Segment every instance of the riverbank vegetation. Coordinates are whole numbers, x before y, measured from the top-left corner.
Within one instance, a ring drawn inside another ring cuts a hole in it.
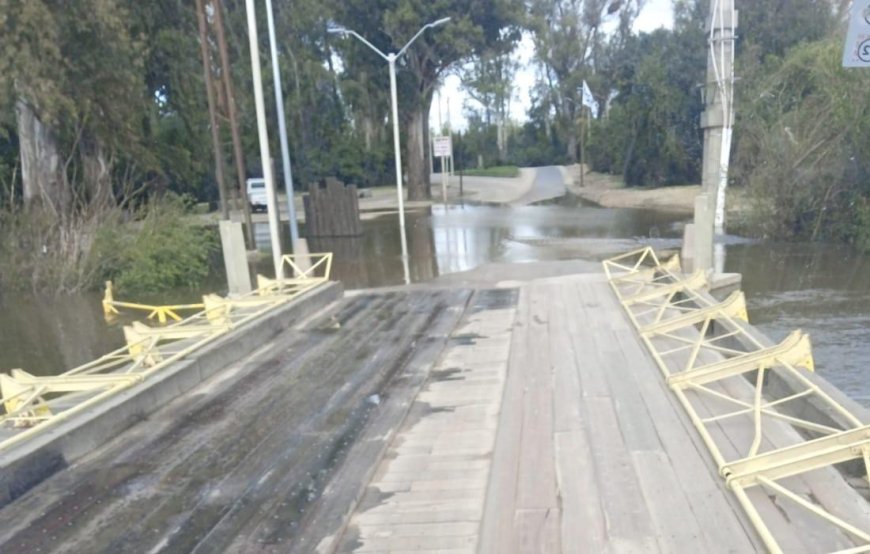
[[[125,293],[146,293],[199,285],[208,275],[218,250],[216,227],[200,225],[195,219],[186,216],[190,213],[190,201],[172,194],[149,200],[134,210],[110,209],[95,213],[77,213],[72,220],[60,222],[43,210],[0,210],[0,291],[46,291],[62,293],[72,293],[101,287],[106,280],[112,280],[117,289]]]
[[[458,75],[470,99],[463,108],[468,130],[454,137],[457,168],[571,164],[583,157],[593,169],[621,176],[629,186],[699,183],[702,137],[698,126],[705,72],[707,0],[675,0],[674,27],[641,34],[634,30],[643,0],[445,0],[431,4],[403,0],[297,0],[274,4],[294,178],[298,187],[330,175],[363,187],[392,181],[393,168],[388,71],[383,60],[358,41],[328,32],[338,26],[358,31],[384,52],[397,51],[423,24],[450,16],[449,24],[424,32],[398,65],[399,108],[409,199],[429,197],[429,116],[436,87],[450,74]],[[207,39],[201,51],[196,2],[112,0],[0,0],[0,286],[66,291],[94,286],[107,267],[95,254],[103,230],[150,220],[150,212],[169,191],[213,203],[219,198],[216,167],[233,183],[261,175],[253,103],[244,0],[202,0]],[[868,243],[868,119],[866,95],[870,73],[841,69],[836,55],[842,40],[845,3],[818,0],[756,0],[736,0],[741,12],[737,59],[738,95],[731,183],[756,198],[751,221],[759,235]],[[515,122],[520,50],[530,52],[535,81],[524,123]],[[219,125],[217,162],[212,154],[205,74],[226,77],[233,87],[213,86]],[[226,116],[236,106],[243,160],[235,161]],[[582,104],[584,81],[599,107],[597,117]],[[267,33],[261,32],[259,48],[264,67],[270,60]],[[200,274],[196,271],[164,280],[188,282]],[[222,41],[229,61],[228,75],[219,61]],[[272,82],[266,74],[265,97],[273,98]],[[275,122],[275,106],[267,101],[267,118]],[[273,131],[271,149],[277,159],[278,137]],[[234,197],[238,184],[226,186],[225,196]],[[218,41],[218,13],[225,32]],[[260,28],[265,30],[265,14],[259,9]]]

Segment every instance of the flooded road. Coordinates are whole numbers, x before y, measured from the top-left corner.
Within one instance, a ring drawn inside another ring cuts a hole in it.
[[[510,207],[466,204],[409,211],[407,217],[411,282],[419,283],[473,269],[487,263],[576,260],[596,261],[647,243],[659,248],[678,248],[685,217],[651,210],[597,208],[567,198],[530,206]],[[801,328],[812,336],[818,371],[853,398],[870,406],[870,385],[866,377],[870,359],[870,257],[848,249],[826,245],[750,243],[737,240],[727,246],[726,271],[743,273],[743,287],[749,303],[750,320],[776,341],[793,329]],[[65,299],[0,298],[0,370],[20,367],[38,375],[56,373],[88,361],[123,344],[119,326],[108,326],[103,319],[97,293]],[[364,236],[357,238],[311,240],[310,251],[334,251],[334,278],[341,280],[347,289],[400,285],[404,282],[396,214],[387,214],[364,222]],[[180,291],[172,300],[197,302],[201,291]],[[268,231],[265,225],[256,231],[262,247],[267,244]],[[268,274],[271,263],[266,255],[256,269]]]

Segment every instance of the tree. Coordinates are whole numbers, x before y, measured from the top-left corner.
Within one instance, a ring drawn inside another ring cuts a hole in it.
[[[765,56],[782,56],[795,44],[815,41],[824,37],[832,30],[834,23],[834,12],[832,0],[737,0],[736,6],[739,11],[740,39],[737,44],[739,49],[755,48]]]
[[[426,163],[429,112],[435,87],[444,73],[460,62],[497,45],[515,42],[519,37],[519,26],[523,5],[519,0],[479,0],[471,1],[449,0],[421,3],[410,0],[348,0],[335,3],[335,20],[337,24],[360,32],[383,52],[396,52],[425,24],[447,16],[451,17],[449,24],[422,35],[406,53],[399,65],[400,115],[405,132],[405,161],[407,165],[408,199],[430,198],[428,167]],[[386,85],[386,69],[382,60],[371,53],[369,59],[370,72],[381,71]]]
[[[700,179],[702,152],[702,136],[699,127],[699,118],[703,108],[699,92],[704,76],[706,58],[704,29],[705,3],[695,1],[676,4],[674,30],[660,30],[611,43],[606,50],[609,83],[618,92],[606,117],[593,125],[592,140],[588,148],[593,169],[622,175],[627,185],[661,185],[695,183]]]
[[[78,0],[74,2],[47,0],[5,0],[0,9],[5,15],[2,34],[8,46],[0,55],[0,70],[5,80],[0,87],[6,97],[4,104],[15,103],[17,115],[16,127],[20,146],[24,201],[29,204],[37,201],[61,218],[67,217],[75,207],[105,205],[113,202],[111,173],[121,151],[135,149],[143,95],[141,45],[128,27],[129,13],[123,4],[114,0]]]
[[[570,161],[576,162],[579,139],[578,121],[581,111],[580,92],[584,79],[588,79],[594,74],[604,38],[602,26],[607,18],[618,18],[616,34],[620,38],[630,34],[631,24],[639,12],[643,0],[626,1],[602,0],[533,0],[530,4],[530,26],[534,38],[536,58],[543,68],[543,76],[550,96],[547,101],[554,109],[558,130],[565,138],[566,155]]]
[[[503,53],[487,52],[464,67],[461,75],[463,87],[467,94],[481,106],[483,123],[488,127],[494,125],[496,129],[497,158],[502,161],[507,160],[507,135],[510,106],[514,91],[513,80],[519,65],[511,56],[512,49]]]
[[[842,40],[838,37],[791,47],[784,59],[769,58],[759,73],[765,75],[750,85],[753,101],[745,104],[740,122],[742,133],[737,148],[735,175],[739,183],[745,185],[754,199],[752,217],[759,231],[768,236],[816,240],[831,239],[853,242],[870,249],[870,162],[864,152],[870,139],[870,105],[866,101],[866,91],[870,83],[870,75],[859,71],[847,71],[840,66]]]

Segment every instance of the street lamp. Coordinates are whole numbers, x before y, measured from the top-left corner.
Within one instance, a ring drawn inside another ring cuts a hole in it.
[[[394,141],[397,195],[399,212],[400,232],[405,283],[410,284],[407,241],[405,231],[405,224],[402,185],[402,171],[397,104],[397,93],[395,64],[397,59],[401,57],[415,40],[427,29],[442,25],[449,21],[451,17],[446,17],[425,25],[396,53],[385,54],[355,31],[343,28],[328,29],[328,32],[345,36],[350,35],[354,36],[388,62],[390,75],[393,134]]]

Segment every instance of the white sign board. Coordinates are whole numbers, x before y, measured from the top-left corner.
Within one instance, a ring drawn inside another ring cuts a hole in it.
[[[857,67],[870,68],[870,0],[854,0],[844,49],[843,62],[843,67]]]
[[[452,141],[450,136],[438,136],[433,138],[434,157],[448,157],[452,156]]]

